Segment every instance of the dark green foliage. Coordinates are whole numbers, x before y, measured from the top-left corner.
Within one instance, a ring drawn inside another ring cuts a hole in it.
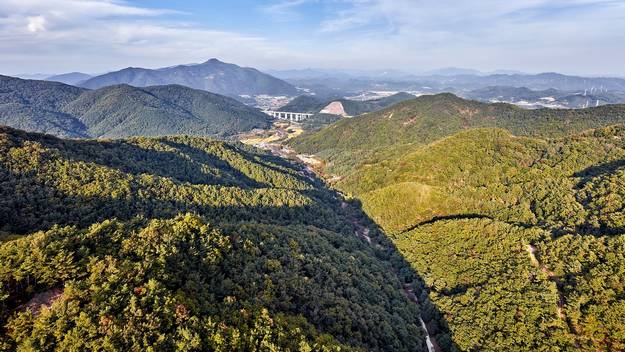
[[[63,107],[87,90],[59,83],[33,80],[24,80],[17,78],[0,75],[0,124],[31,131],[49,133],[65,137],[86,137],[86,126],[76,118],[62,111]]]
[[[126,85],[113,86],[91,91],[54,82],[22,80],[15,78],[0,76],[0,123],[25,130],[49,133],[65,137],[117,137],[140,136],[185,135],[206,135],[220,137],[225,137],[256,128],[267,128],[270,123],[268,116],[233,99],[210,93],[181,86],[174,85],[137,88]]]
[[[445,314],[455,343],[463,350],[495,350],[504,345],[511,350],[518,339],[522,339],[524,349],[540,349],[549,346],[579,347],[590,351],[601,350],[620,351],[625,344],[622,332],[625,286],[621,283],[625,267],[624,247],[625,219],[623,207],[625,194],[625,127],[615,126],[557,139],[516,138],[504,130],[481,129],[466,131],[417,149],[413,152],[372,165],[365,165],[339,183],[339,187],[360,196],[368,213],[389,232],[396,233],[415,227],[410,233],[398,235],[396,244],[431,288],[430,299]],[[527,267],[531,262],[522,248],[532,243],[536,245],[541,275],[531,274],[525,286],[521,285],[526,267],[509,268],[512,264]],[[473,298],[466,298],[463,290],[456,292],[453,287],[466,287],[468,280],[480,279],[490,282],[487,290],[481,282],[478,291],[472,290]],[[538,306],[531,315],[509,316],[513,312],[523,308],[529,301]],[[533,293],[546,285],[559,290],[538,297]],[[563,323],[552,337],[533,338],[552,331],[558,322]],[[491,336],[486,332],[492,319],[499,332]],[[473,229],[476,220],[462,220],[477,217],[488,227]],[[522,275],[515,281],[500,281],[503,275]],[[559,318],[544,319],[559,306]],[[512,231],[508,222],[525,228]],[[525,329],[506,330],[518,323]],[[475,331],[474,325],[484,326]]]
[[[543,253],[542,259],[560,280],[560,288],[566,305],[565,310],[572,328],[576,333],[576,342],[585,350],[593,351],[597,350],[620,351],[625,350],[625,284],[622,279],[625,275],[625,236],[609,237],[597,237],[573,235],[567,235],[541,245],[540,249]]]
[[[355,218],[364,216],[350,207],[342,208],[339,196],[305,174],[302,168],[254,149],[203,138],[182,137],[150,138],[109,141],[65,140],[3,128],[0,133],[0,227],[4,234],[22,234],[21,238],[3,236],[4,243],[0,247],[0,317],[3,327],[1,341],[4,350],[161,350],[272,351],[363,350],[412,351],[425,349],[419,318],[419,308],[405,297],[395,271],[408,272],[399,260],[389,261],[388,242],[372,227],[372,244],[357,236]],[[58,298],[50,298],[53,292],[61,292]]]
[[[175,85],[138,88],[125,85],[107,87],[85,93],[67,105],[64,110],[88,126],[89,135],[100,137],[152,136],[167,135],[193,135],[226,136],[257,128],[269,127],[269,119],[265,114],[227,97]]]
[[[388,107],[403,101],[414,99],[416,97],[403,91],[390,96],[382,98],[363,101],[359,101],[344,99],[339,100],[342,104],[346,113],[350,116],[357,116],[365,113],[377,111]]]
[[[573,348],[573,341],[568,332],[567,324],[560,319],[557,312],[558,294],[555,284],[549,281],[545,274],[532,264],[525,249],[527,244],[541,239],[545,234],[535,229],[529,230],[486,219],[448,220],[422,226],[396,239],[398,247],[422,278],[430,291],[430,299],[444,313],[451,330],[452,338],[460,351],[557,351]]]
[[[306,131],[313,131],[318,130],[322,128],[338,121],[343,117],[338,115],[316,113],[312,116],[306,119],[301,122],[302,128]]]

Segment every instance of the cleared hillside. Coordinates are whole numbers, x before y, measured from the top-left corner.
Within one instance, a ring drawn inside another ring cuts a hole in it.
[[[382,109],[402,101],[413,99],[415,98],[413,95],[401,92],[384,98],[364,101],[360,101],[345,99],[324,100],[310,95],[303,95],[296,98],[287,104],[277,109],[280,111],[299,112],[306,113],[318,113],[325,107],[331,103],[336,101],[341,103],[346,113],[350,116],[354,116]]]

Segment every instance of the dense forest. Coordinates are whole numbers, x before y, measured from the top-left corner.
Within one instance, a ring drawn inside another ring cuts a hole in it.
[[[488,104],[462,99],[450,94],[437,94],[404,101],[382,110],[342,120],[316,133],[311,133],[294,140],[292,144],[299,152],[319,155],[327,161],[326,171],[343,175],[347,173],[355,166],[364,162],[374,163],[379,160],[387,159],[389,155],[396,155],[413,150],[415,146],[425,145],[467,129],[483,127],[503,128],[518,136],[557,137],[589,129],[625,122],[625,105],[613,105],[577,110],[556,110],[550,109],[528,110],[507,104]]]
[[[455,349],[466,351],[498,351],[502,350],[549,351],[575,350],[596,351],[620,351],[625,349],[625,234],[625,129],[622,125],[585,129],[620,122],[625,116],[622,106],[615,106],[574,111],[541,110],[524,112],[502,104],[488,105],[466,102],[488,111],[498,110],[497,119],[466,120],[464,127],[454,105],[436,103],[439,120],[430,120],[414,101],[400,104],[386,111],[340,122],[316,133],[303,136],[293,144],[300,150],[320,155],[326,164],[323,171],[334,176],[335,187],[350,196],[360,199],[367,214],[384,229],[415,271],[428,298],[442,315]],[[430,128],[399,131],[406,121],[426,124]],[[374,153],[362,155],[366,142],[377,148]],[[354,157],[350,169],[338,163],[348,156]],[[376,132],[376,128],[360,129],[364,123],[387,127]],[[445,96],[426,98],[463,101]],[[515,112],[511,115],[500,114],[502,110]],[[493,125],[503,128],[472,128]],[[392,122],[398,114],[403,120]],[[393,129],[398,135],[391,138]]]
[[[256,109],[247,106],[231,98],[178,85],[157,86],[138,88],[127,85],[118,85],[106,87],[92,91],[56,82],[25,80],[0,75],[0,124],[29,131],[53,134],[57,136],[74,138],[97,137],[113,138],[135,136],[191,135],[226,137],[257,128],[267,128],[270,124],[268,116]]]
[[[122,140],[67,140],[1,127],[0,132],[0,292],[0,350],[41,351],[61,350],[178,351],[214,350],[218,351],[279,350],[302,351],[424,351],[426,346],[419,320],[420,308],[403,292],[407,285],[418,282],[408,266],[370,220],[359,210],[357,202],[346,201],[299,166],[252,148],[196,137],[137,138]]]
[[[625,107],[609,106],[580,110],[522,110],[506,104],[481,104],[445,94],[410,100],[381,111],[339,121],[323,129],[297,137],[291,144],[298,152],[314,154],[323,160],[319,171],[331,178],[333,190],[306,167],[245,145],[192,136],[146,137],[113,140],[63,139],[0,126],[0,350],[39,351],[65,350],[294,351],[427,351],[424,326],[437,351],[625,351],[625,137]],[[154,99],[171,99],[189,111],[201,110],[190,96],[168,86],[143,89]],[[58,99],[64,107],[93,106],[95,91],[68,91]],[[91,126],[116,115],[89,113]],[[117,97],[140,100],[133,90]]]

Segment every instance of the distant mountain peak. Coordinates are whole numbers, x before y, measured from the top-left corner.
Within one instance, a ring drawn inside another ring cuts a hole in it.
[[[297,88],[284,81],[254,69],[241,67],[233,64],[223,62],[215,58],[211,58],[202,64],[180,65],[156,69],[135,68],[131,67],[91,78],[81,83],[82,87],[93,89],[101,88],[105,86],[125,83],[137,87],[159,85],[176,84],[228,96],[253,95],[288,95],[293,96],[298,94]]]

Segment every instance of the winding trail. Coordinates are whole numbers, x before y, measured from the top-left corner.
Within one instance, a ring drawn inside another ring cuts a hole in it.
[[[536,255],[537,249],[533,244],[526,245],[526,250],[530,256],[530,260],[533,266],[538,267],[547,277],[551,281],[555,283],[558,294],[557,312],[560,319],[566,321],[567,319],[564,310],[565,301],[563,296],[559,289],[560,285],[560,281],[553,271],[549,270],[546,265],[542,263],[538,260]]]
[[[351,216],[347,217],[351,223],[356,227],[356,231],[355,235],[364,239],[371,246],[378,245],[373,243],[370,234],[370,228],[361,224],[358,219]],[[421,324],[421,326],[425,334],[428,352],[443,352],[436,340],[430,333],[426,324],[422,318],[421,314],[419,314],[418,318]],[[414,293],[414,285],[405,283],[402,288],[407,298],[421,308],[417,297]],[[345,209],[351,206],[346,201],[341,201],[341,209]],[[398,275],[396,269],[394,269],[393,274]],[[389,250],[393,250],[390,247]]]
[[[563,294],[560,289],[562,284],[558,276],[543,263],[541,263],[537,256],[538,249],[532,244],[526,245],[526,250],[529,254],[532,265],[538,268],[546,275],[549,280],[555,284],[558,296],[557,309],[557,314],[560,320],[564,322],[568,328],[570,333],[574,336],[575,341],[574,344],[578,349],[581,345],[578,340],[579,334],[571,320],[567,318],[565,311],[565,304],[566,302]]]

